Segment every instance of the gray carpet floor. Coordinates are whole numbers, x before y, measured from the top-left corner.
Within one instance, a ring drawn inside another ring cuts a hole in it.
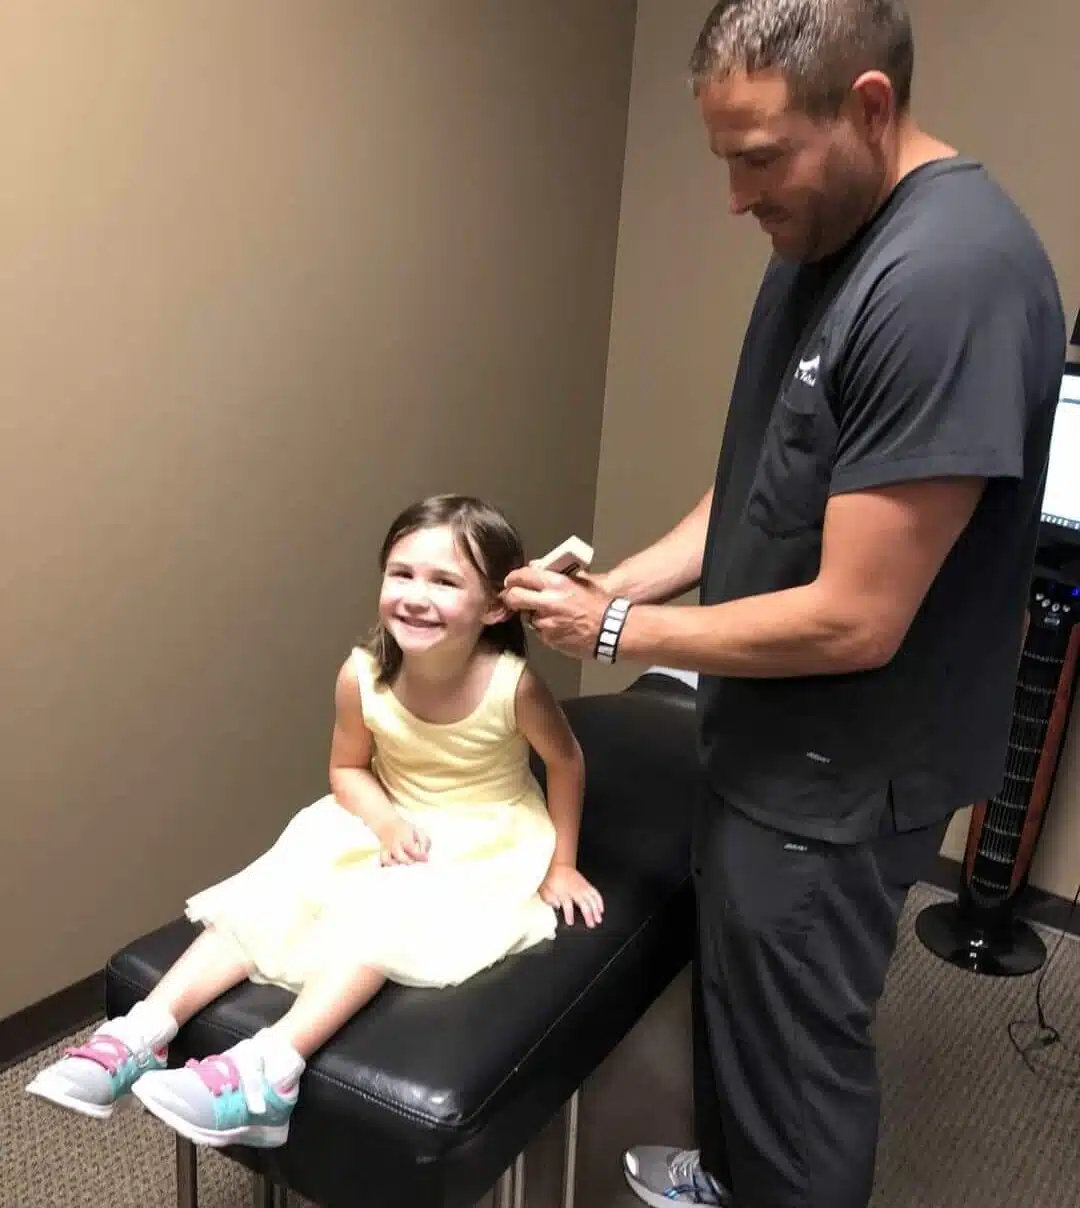
[[[1027,1020],[1014,1030],[1021,1044],[1035,1036],[1034,979],[988,979],[952,969],[925,952],[913,932],[914,915],[924,906],[947,895],[920,885],[911,895],[878,1024],[885,1105],[874,1208],[1080,1208],[1080,943],[1067,936],[1053,959],[1043,990],[1044,1008],[1063,1041],[1032,1054],[1030,1069],[1009,1043],[1009,1021]],[[60,1112],[22,1094],[26,1081],[60,1046],[0,1075],[0,1208],[167,1208],[175,1202],[172,1135],[144,1112],[128,1112],[103,1125]],[[589,1082],[582,1099],[578,1208],[630,1208],[637,1203],[620,1180],[617,1156],[628,1139],[684,1141],[689,1119],[685,1053],[685,980],[676,984],[638,1029],[646,1040],[631,1038]],[[201,1154],[200,1208],[238,1208],[251,1202],[247,1174],[217,1154]],[[556,1204],[560,1137],[554,1124],[530,1153],[529,1206],[535,1208]],[[656,1105],[666,1078],[681,1100],[659,1120]],[[1057,935],[1044,933],[1052,952]],[[294,1208],[308,1208],[293,1196]]]

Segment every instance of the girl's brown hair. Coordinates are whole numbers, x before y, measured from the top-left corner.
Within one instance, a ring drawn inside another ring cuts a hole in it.
[[[449,528],[458,547],[495,595],[501,592],[505,576],[526,563],[523,543],[515,528],[499,510],[473,497],[456,494],[439,494],[414,503],[399,514],[390,527],[380,549],[379,568],[384,573],[392,549],[402,538],[418,530],[444,526]],[[374,656],[377,666],[376,682],[384,685],[393,681],[401,668],[402,654],[399,646],[380,621],[376,625],[367,643],[367,649]],[[521,616],[512,611],[506,619],[487,627],[482,639],[500,652],[509,651],[523,658],[527,653],[527,640]]]

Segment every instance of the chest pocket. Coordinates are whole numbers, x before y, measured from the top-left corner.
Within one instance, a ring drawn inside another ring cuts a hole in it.
[[[821,358],[817,356],[808,360],[800,360],[776,403],[766,432],[761,454],[747,500],[747,520],[771,536],[784,537],[822,528],[837,440],[837,431],[821,380]]]

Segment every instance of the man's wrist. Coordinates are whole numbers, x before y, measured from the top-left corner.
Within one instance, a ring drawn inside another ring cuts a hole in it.
[[[593,653],[597,661],[610,664],[616,661],[622,633],[629,613],[632,607],[629,599],[624,596],[615,596],[608,603],[603,614]]]

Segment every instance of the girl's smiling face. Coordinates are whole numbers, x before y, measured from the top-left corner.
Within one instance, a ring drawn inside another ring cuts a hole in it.
[[[383,575],[379,601],[379,620],[407,657],[449,644],[471,646],[479,639],[485,627],[501,619],[505,611],[492,595],[488,585],[456,542],[449,525],[417,529],[399,539],[391,549]]]

